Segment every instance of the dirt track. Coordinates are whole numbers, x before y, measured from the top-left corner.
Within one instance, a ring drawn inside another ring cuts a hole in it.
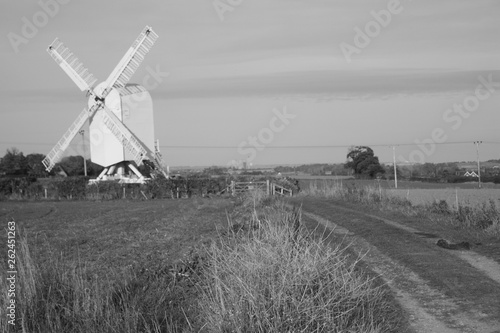
[[[353,249],[364,256],[363,261],[368,264],[371,270],[382,277],[395,294],[398,300],[408,313],[411,327],[415,332],[500,332],[500,265],[472,251],[457,251],[440,248],[435,244],[440,235],[425,233],[425,230],[419,230],[386,218],[344,207],[339,203],[324,200],[302,198],[293,200],[302,203],[304,223],[309,228],[315,228],[319,225],[331,229],[336,237],[352,244]]]

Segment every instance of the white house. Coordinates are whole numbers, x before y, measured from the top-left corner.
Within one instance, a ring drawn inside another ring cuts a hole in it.
[[[474,171],[466,171],[464,175],[464,176],[469,177],[478,177],[478,174]]]

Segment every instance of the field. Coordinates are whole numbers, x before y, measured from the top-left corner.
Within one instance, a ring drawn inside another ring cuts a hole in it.
[[[217,233],[217,228],[222,228],[227,224],[226,210],[232,206],[231,202],[224,199],[204,200],[196,198],[192,200],[131,201],[119,200],[98,202],[86,201],[14,202],[0,202],[0,218],[3,224],[12,217],[16,222],[18,232],[27,236],[35,260],[42,265],[54,259],[59,259],[63,265],[82,263],[91,274],[95,274],[104,279],[113,279],[131,268],[135,270],[151,266],[166,267],[186,257],[191,248],[203,242],[205,238],[213,238]]]
[[[355,185],[359,187],[373,186],[385,188],[394,188],[394,180],[381,180],[359,179],[348,178],[341,176],[337,177],[333,176],[313,176],[303,177],[301,176],[296,178],[299,179],[301,186],[307,186],[312,183],[324,184],[343,184],[347,186],[351,186]],[[444,189],[448,188],[473,189],[479,188],[477,182],[458,183],[454,184],[446,183],[439,183],[421,182],[400,180],[398,183],[398,189]],[[500,184],[486,183],[482,183],[482,188],[493,189],[500,189]]]
[[[400,198],[405,198],[417,205],[428,204],[434,202],[444,200],[452,207],[461,206],[471,206],[480,205],[489,201],[492,200],[500,207],[500,189],[492,188],[473,189],[465,188],[443,188],[427,189],[413,188],[403,189],[400,188],[396,189],[388,189],[387,192],[389,195],[396,196]]]
[[[340,247],[312,237],[311,233],[300,228],[300,213],[285,206],[279,201],[267,199],[262,191],[250,197],[136,201],[116,200],[99,202],[87,201],[0,201],[0,218],[5,226],[11,220],[16,221],[17,323],[26,332],[218,332],[342,332],[346,331],[373,332],[380,328],[388,332],[405,331],[406,319],[387,288],[368,271],[362,270],[356,257],[352,258]],[[2,271],[6,270],[6,252],[1,252]],[[0,326],[5,331],[10,327],[2,316]],[[0,301],[1,308],[7,305],[5,294]],[[2,278],[1,288],[8,287]]]
[[[330,187],[341,186],[352,188],[362,188],[367,187],[385,190],[387,194],[410,200],[415,205],[429,204],[443,200],[447,201],[450,206],[456,207],[457,197],[459,205],[465,205],[469,206],[480,205],[488,202],[492,199],[500,208],[500,185],[489,183],[482,184],[482,188],[478,189],[477,183],[459,183],[455,184],[441,183],[430,183],[403,181],[398,181],[398,189],[394,189],[394,181],[382,180],[369,180],[337,179],[327,178],[323,177],[318,179],[313,178],[300,180],[300,187],[306,191],[310,186]]]
[[[399,190],[391,189],[391,181],[323,180],[301,180],[302,192],[285,202],[257,190],[238,197],[193,197],[186,199],[83,201],[0,201],[1,222],[15,221],[17,234],[18,308],[24,331],[35,332],[63,331],[68,332],[259,332],[445,332],[449,329],[479,327],[485,332],[499,324],[495,318],[500,301],[500,205],[478,206],[473,203],[496,198],[500,190],[491,185],[488,189],[460,188],[444,188],[442,184],[401,183]],[[474,249],[473,255],[451,253],[436,246],[437,239]],[[469,309],[479,309],[484,316],[479,318]],[[456,210],[453,205],[458,194],[460,209]],[[429,202],[448,199],[448,205]],[[0,254],[4,271],[6,251]],[[6,298],[0,300],[0,308],[6,305]],[[0,328],[8,325],[0,318]],[[3,278],[0,287],[6,287]]]

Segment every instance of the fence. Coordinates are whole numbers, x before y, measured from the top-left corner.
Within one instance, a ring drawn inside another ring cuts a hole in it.
[[[274,183],[272,183],[271,186],[271,195],[291,196],[293,195],[293,191],[282,186]]]

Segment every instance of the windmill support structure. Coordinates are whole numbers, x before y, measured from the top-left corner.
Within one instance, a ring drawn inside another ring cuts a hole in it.
[[[104,169],[101,173],[97,178],[90,181],[92,183],[103,181],[114,180],[118,180],[122,183],[144,183],[145,180],[147,180],[135,166],[129,161],[125,161],[120,163]]]

